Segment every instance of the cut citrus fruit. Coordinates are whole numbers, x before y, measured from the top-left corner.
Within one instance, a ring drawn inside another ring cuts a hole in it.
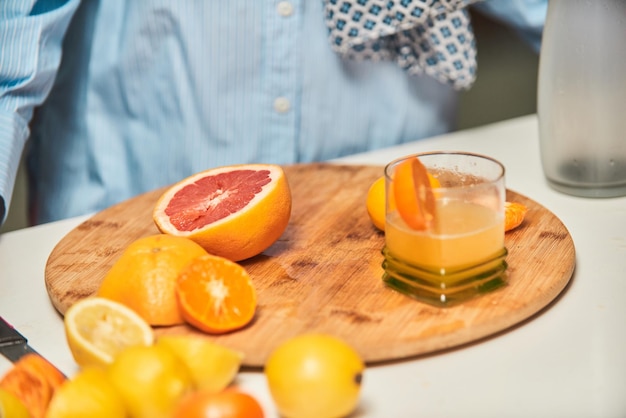
[[[366,202],[366,206],[368,214],[374,226],[380,230],[384,231],[386,211],[385,192],[385,177],[382,176],[373,183],[368,190]],[[440,183],[438,179],[433,176],[429,173],[427,173],[431,187],[434,189],[440,187]],[[395,202],[393,198],[393,193],[389,197],[389,202],[390,210],[395,210]]]
[[[130,346],[141,345],[151,345],[154,340],[153,331],[147,322],[131,309],[120,303],[102,297],[90,297],[81,300],[72,305],[65,313],[64,322],[66,336],[70,350],[77,364],[83,368],[91,366],[104,367],[112,362],[118,353]]]
[[[211,333],[224,333],[238,329],[249,323],[253,318],[256,308],[256,293],[249,275],[242,266],[225,258],[211,255],[205,255],[195,259],[183,270],[179,276],[176,290],[182,314],[186,321],[200,330]]]
[[[505,202],[505,232],[509,231],[519,226],[523,221],[528,210],[526,206],[522,204],[513,202]]]
[[[434,189],[441,187],[440,181],[429,172],[427,172],[427,174],[431,188]]]
[[[174,352],[188,367],[196,388],[202,390],[215,393],[223,390],[234,380],[243,359],[243,353],[210,341],[206,337],[186,335],[164,335],[157,339],[157,345],[162,345]]]
[[[195,174],[173,185],[160,197],[153,211],[153,219],[161,232],[178,236],[185,236],[197,242],[210,253],[236,261],[246,259],[258,254],[265,250],[279,238],[287,227],[291,211],[291,194],[284,172],[280,166],[268,164],[251,164],[220,167]]]
[[[397,209],[400,216],[408,226],[416,230],[424,230],[428,228],[435,218],[435,199],[429,177],[426,169],[417,157],[412,157],[398,164],[395,170],[393,181],[393,194]]]
[[[158,234],[137,239],[129,245],[107,273],[98,290],[98,295],[121,303],[131,308],[142,317],[151,325],[172,325],[185,323],[178,308],[175,291],[177,277],[182,268],[194,258],[207,253],[202,247],[190,239],[163,234]]]

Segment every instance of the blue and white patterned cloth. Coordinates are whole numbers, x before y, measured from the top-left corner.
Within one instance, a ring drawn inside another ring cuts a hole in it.
[[[325,11],[331,46],[337,52],[352,59],[361,60],[394,60],[410,74],[420,74],[425,73],[445,83],[451,83],[456,89],[468,89],[476,78],[476,54],[475,41],[466,7],[475,1],[467,0],[325,0]]]

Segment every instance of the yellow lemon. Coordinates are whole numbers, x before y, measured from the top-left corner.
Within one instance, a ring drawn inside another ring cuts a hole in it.
[[[188,393],[194,389],[190,372],[185,364],[170,350],[162,346],[154,345],[150,346],[136,346],[130,347],[119,353],[108,369],[108,377],[122,397],[131,417],[138,418],[152,418],[171,417],[177,403]]]
[[[88,368],[82,370],[72,378],[64,383],[55,393],[46,412],[46,418],[76,418],[80,417],[101,418],[123,418],[128,415],[121,397],[107,377],[106,372],[99,368]]]
[[[137,345],[151,345],[154,340],[152,328],[135,312],[121,303],[98,297],[90,297],[78,301],[65,312],[64,325],[69,348],[77,364],[82,367],[98,366],[103,367],[111,363],[116,355],[127,347]]]
[[[362,376],[365,366],[358,353],[350,346],[342,340],[332,336],[323,334],[305,334],[293,338],[282,344],[271,353],[266,363],[265,373],[272,398],[281,414],[289,418],[329,418],[346,416],[356,408],[360,393]]]
[[[30,415],[25,405],[16,397],[9,392],[5,390],[0,388],[0,418],[30,418]]]
[[[187,366],[191,372],[191,376],[197,389],[209,392],[219,392],[226,388],[234,379],[240,367],[243,357],[243,353],[212,342],[203,337],[193,336],[162,336],[157,340],[157,344],[166,347],[176,354]]]

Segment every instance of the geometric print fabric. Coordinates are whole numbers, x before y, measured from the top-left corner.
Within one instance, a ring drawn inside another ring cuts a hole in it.
[[[468,89],[476,79],[476,46],[469,16],[466,7],[477,0],[324,0],[325,17],[332,49],[346,58],[356,60],[389,60],[394,61],[410,74],[426,74],[444,83],[448,83],[457,89]]]

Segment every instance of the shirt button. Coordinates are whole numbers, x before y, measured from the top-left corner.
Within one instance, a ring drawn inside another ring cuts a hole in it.
[[[289,111],[290,107],[290,103],[288,99],[284,97],[279,97],[274,100],[274,108],[276,112],[283,113]]]
[[[293,8],[292,4],[288,1],[280,1],[277,5],[277,10],[280,15],[284,17],[292,16],[293,12]]]

